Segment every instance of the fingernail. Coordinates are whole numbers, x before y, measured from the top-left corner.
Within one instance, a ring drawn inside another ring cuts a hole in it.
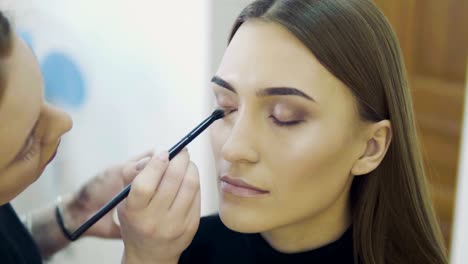
[[[157,155],[157,158],[163,161],[167,161],[168,159],[169,154],[167,153],[169,152],[165,151],[160,153]]]
[[[150,159],[150,157],[148,157],[141,159],[136,165],[136,170],[139,171],[143,170],[149,161]]]
[[[117,210],[114,210],[113,213],[113,222],[118,226],[120,226],[120,222],[118,217],[118,213]]]

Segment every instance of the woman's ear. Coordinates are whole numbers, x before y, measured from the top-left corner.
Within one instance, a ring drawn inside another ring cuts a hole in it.
[[[366,146],[364,151],[358,160],[354,164],[351,171],[352,175],[364,175],[369,173],[378,167],[381,162],[385,156],[389,146],[392,139],[392,131],[391,122],[388,120],[382,120],[382,121],[368,125],[367,129],[366,138]]]

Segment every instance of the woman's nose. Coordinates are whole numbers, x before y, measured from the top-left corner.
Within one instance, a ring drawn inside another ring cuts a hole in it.
[[[51,105],[46,105],[46,120],[48,129],[47,134],[45,140],[49,142],[51,141],[55,141],[72,128],[73,122],[69,114],[62,110],[58,108]]]
[[[252,126],[248,124],[248,120],[243,120],[240,114],[234,124],[230,129],[229,134],[226,140],[222,146],[221,153],[224,159],[232,163],[240,162],[244,162],[253,163],[258,162],[259,155],[255,148],[255,133],[252,128]]]

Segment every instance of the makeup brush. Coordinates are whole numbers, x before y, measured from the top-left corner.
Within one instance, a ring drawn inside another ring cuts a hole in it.
[[[124,188],[124,189],[105,205],[94,215],[90,218],[74,232],[69,234],[65,229],[64,232],[70,240],[74,241],[79,238],[82,234],[98,221],[124,199],[128,196],[131,188],[131,183]],[[194,139],[207,128],[215,121],[219,119],[224,117],[225,114],[223,110],[217,109],[206,119],[202,122],[183,138],[169,150],[169,161],[174,157],[185,147]]]

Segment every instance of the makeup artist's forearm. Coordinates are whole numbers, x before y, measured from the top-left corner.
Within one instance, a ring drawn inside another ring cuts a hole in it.
[[[38,245],[42,255],[45,259],[51,256],[68,245],[70,242],[63,234],[56,220],[54,206],[51,206],[35,212],[33,215],[32,224],[32,228],[31,232],[34,239]]]

